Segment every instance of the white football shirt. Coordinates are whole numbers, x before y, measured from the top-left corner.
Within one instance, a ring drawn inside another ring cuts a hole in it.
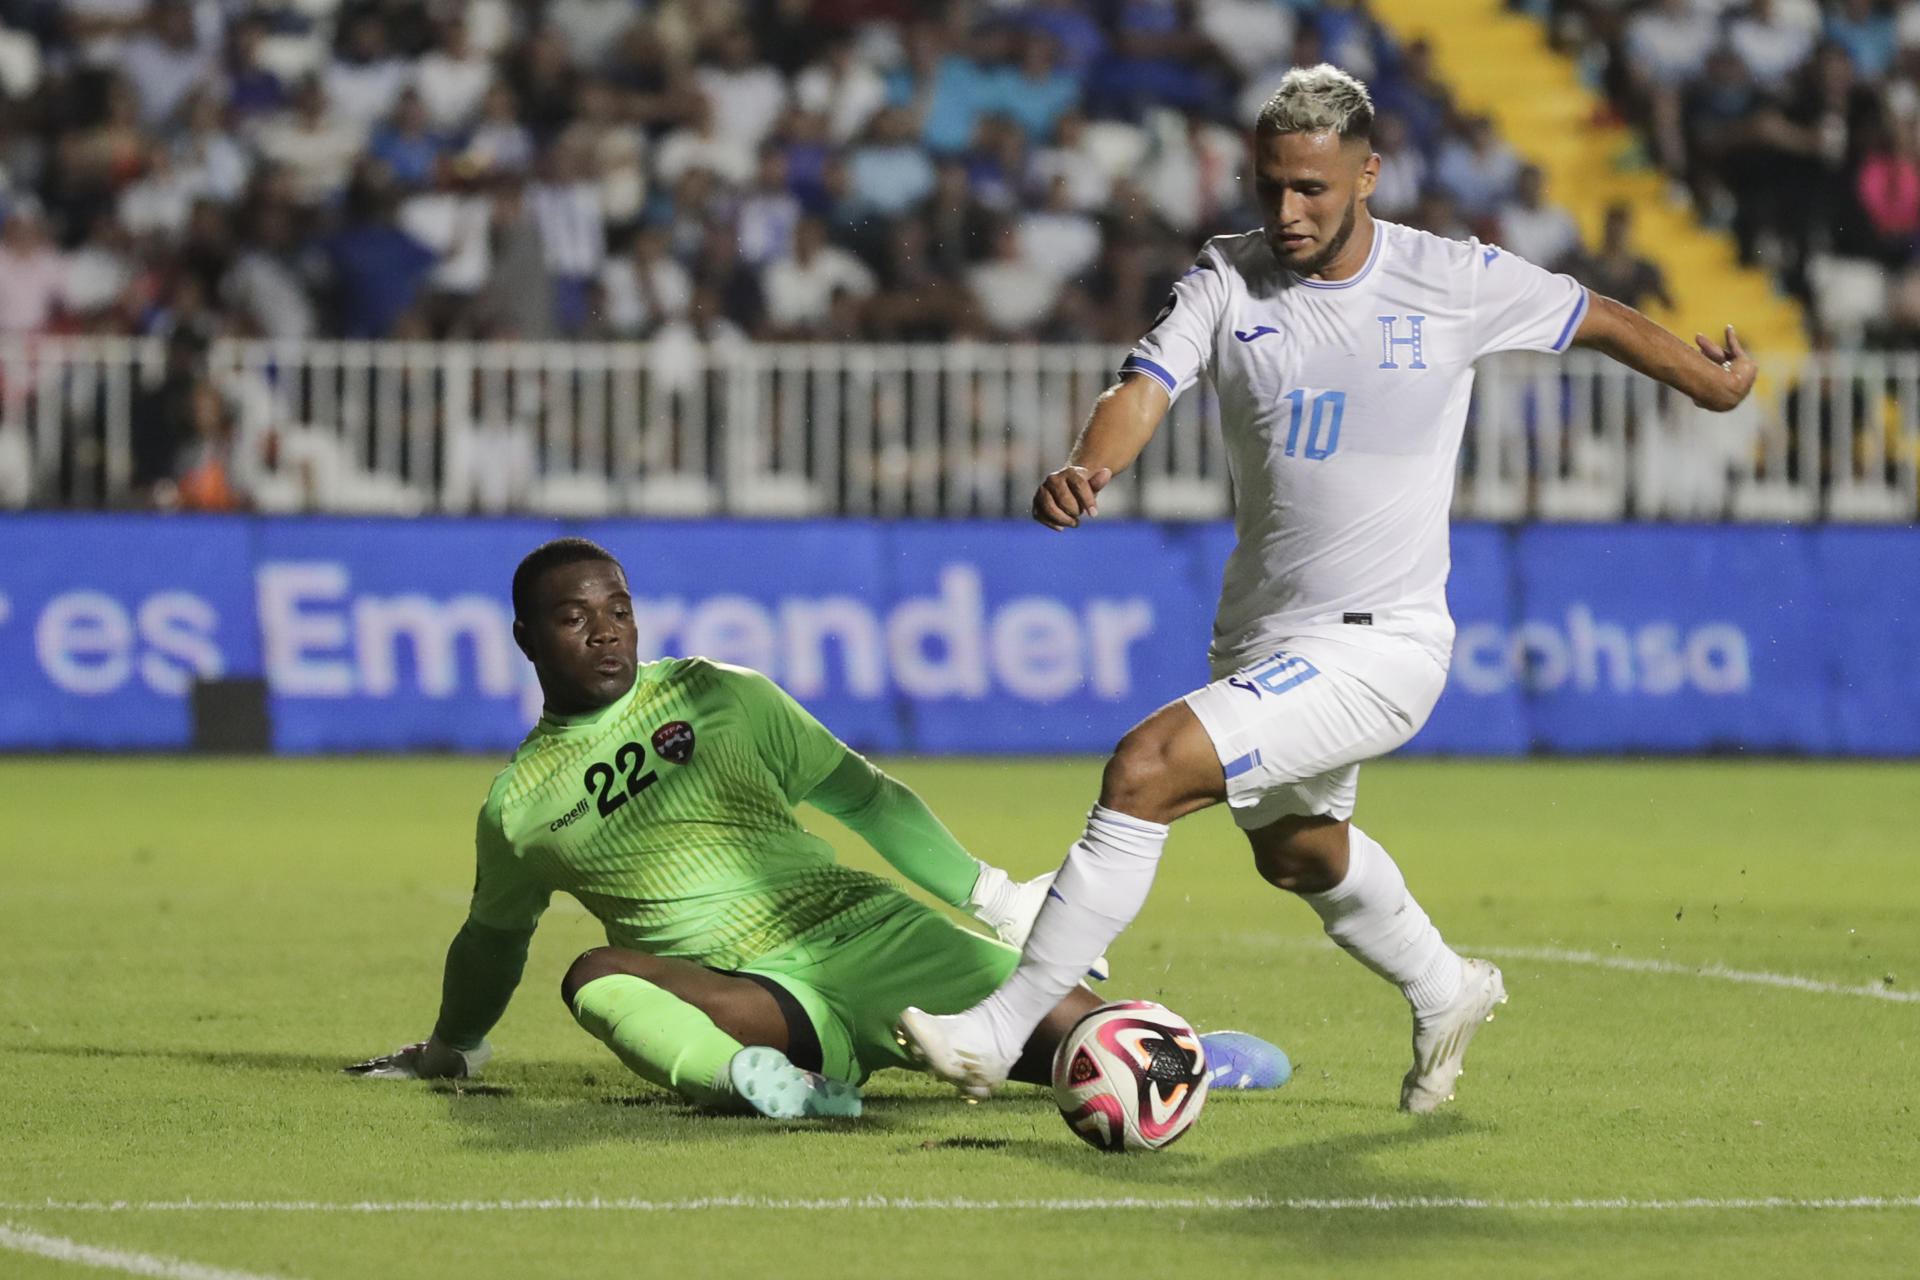
[[[1268,654],[1289,636],[1354,633],[1357,625],[1415,640],[1446,665],[1454,636],[1444,590],[1450,563],[1447,522],[1476,359],[1502,350],[1564,351],[1585,315],[1588,294],[1572,277],[1549,273],[1490,244],[1452,240],[1377,219],[1369,259],[1355,276],[1335,283],[1305,279],[1280,266],[1259,232],[1213,238],[1174,289],[1168,304],[1121,370],[1156,378],[1175,398],[1205,372],[1218,395],[1234,499],[1237,543],[1226,568],[1210,656],[1216,679]]]

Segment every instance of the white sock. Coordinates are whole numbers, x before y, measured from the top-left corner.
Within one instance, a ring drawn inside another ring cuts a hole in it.
[[[1462,977],[1460,957],[1452,951],[1408,889],[1401,872],[1385,849],[1357,827],[1349,826],[1349,866],[1344,880],[1325,892],[1300,895],[1323,919],[1326,933],[1347,952],[1377,974],[1396,984],[1412,1005],[1417,1017],[1442,1009],[1460,994]]]
[[[1090,812],[1085,832],[1070,850],[1037,917],[1018,966],[1003,986],[969,1013],[991,1035],[998,1055],[1010,1059],[1018,1055],[1040,1021],[1084,978],[1090,966],[1137,915],[1147,897],[1170,828],[1096,805]]]

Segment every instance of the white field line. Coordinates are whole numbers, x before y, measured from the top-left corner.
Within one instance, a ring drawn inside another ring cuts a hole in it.
[[[339,1214],[508,1213],[571,1211],[641,1213],[680,1213],[723,1210],[788,1212],[885,1211],[1074,1213],[1115,1210],[1207,1211],[1212,1210],[1327,1211],[1386,1212],[1436,1210],[1495,1211],[1605,1211],[1654,1212],[1684,1210],[1920,1210],[1920,1196],[1688,1198],[1528,1198],[1424,1197],[1289,1198],[1263,1197],[1115,1197],[1010,1199],[865,1197],[825,1198],[777,1198],[753,1196],[717,1196],[669,1200],[595,1197],[501,1200],[393,1201],[53,1201],[0,1205],[7,1211],[96,1213],[203,1212]],[[177,1274],[194,1278],[236,1276],[203,1268]]]
[[[1895,990],[1879,984],[1851,985],[1764,971],[1740,970],[1717,964],[1693,964],[1582,951],[1545,948],[1495,947],[1462,947],[1467,953],[1497,958],[1592,966],[1621,971],[1693,977],[1803,991],[1818,994],[1851,996],[1900,1003],[1920,1003],[1920,991]]]
[[[79,1265],[168,1280],[274,1280],[263,1275],[214,1267],[180,1259],[88,1245],[68,1238],[46,1235],[0,1221],[0,1249],[38,1256]]]

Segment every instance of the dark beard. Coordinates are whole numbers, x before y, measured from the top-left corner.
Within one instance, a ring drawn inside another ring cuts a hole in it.
[[[1347,246],[1355,229],[1357,218],[1358,196],[1350,202],[1339,229],[1323,250],[1303,262],[1289,265],[1289,269],[1298,275],[1305,277],[1316,275],[1337,259]]]

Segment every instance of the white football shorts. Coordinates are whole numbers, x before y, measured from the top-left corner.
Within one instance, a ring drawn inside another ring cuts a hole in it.
[[[1228,802],[1238,827],[1254,831],[1290,815],[1326,815],[1346,821],[1354,812],[1360,764],[1399,748],[1423,725],[1445,686],[1446,670],[1425,648],[1400,637],[1363,633],[1352,638],[1317,635],[1285,639],[1274,652],[1184,697],[1212,741],[1225,772]]]

